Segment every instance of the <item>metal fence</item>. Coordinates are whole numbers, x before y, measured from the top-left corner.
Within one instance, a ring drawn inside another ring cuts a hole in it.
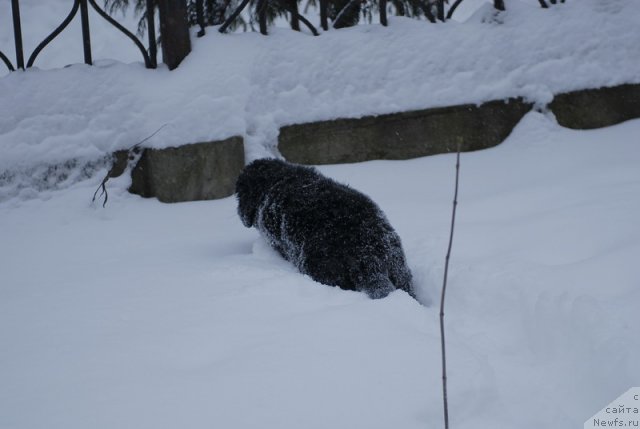
[[[89,20],[89,7],[93,8],[100,16],[125,35],[137,46],[141,53],[147,68],[157,68],[157,50],[155,22],[155,11],[157,6],[159,12],[160,28],[162,35],[163,60],[170,69],[174,69],[191,50],[189,35],[189,21],[187,15],[187,0],[146,0],[146,16],[148,48],[132,33],[126,29],[96,4],[96,0],[70,0],[72,8],[68,15],[57,28],[38,45],[25,62],[20,13],[19,0],[11,0],[15,48],[15,64],[0,50],[0,59],[10,71],[32,67],[39,53],[69,25],[80,11],[85,64],[92,65],[91,38]],[[244,8],[253,6],[259,22],[261,34],[267,34],[267,3],[272,2],[290,14],[292,28],[299,31],[299,22],[304,23],[315,36],[319,34],[315,27],[298,12],[298,0],[241,0],[239,4],[221,23],[217,31],[224,33],[240,15]],[[445,4],[449,0],[423,0],[418,2],[422,7],[422,13],[432,22],[449,20],[456,9],[463,0],[454,0],[445,14]],[[204,0],[192,0],[189,4],[195,5],[196,15],[196,22],[200,29],[198,37],[205,35]],[[320,18],[321,28],[326,31],[329,29],[328,18],[328,7],[331,0],[319,0]],[[394,4],[394,0],[372,0],[378,7],[380,23],[387,26],[387,7],[388,1]],[[348,0],[334,21],[334,27],[338,28],[339,16],[354,5],[361,4],[364,0]],[[541,7],[547,8],[551,5],[565,2],[565,0],[538,0]],[[498,10],[505,10],[504,0],[492,0],[494,7]],[[232,2],[226,1],[224,15]]]
[[[147,0],[147,24],[148,48],[132,33],[115,20],[96,4],[96,0],[72,0],[72,9],[59,26],[40,43],[29,56],[26,62],[22,38],[22,30],[19,0],[11,0],[15,48],[15,64],[0,50],[0,59],[10,71],[32,67],[39,53],[70,24],[80,11],[84,56],[84,62],[90,66],[93,62],[92,57],[89,12],[90,5],[99,15],[124,34],[137,46],[141,53],[145,64],[147,68],[157,68],[157,48],[153,0]]]

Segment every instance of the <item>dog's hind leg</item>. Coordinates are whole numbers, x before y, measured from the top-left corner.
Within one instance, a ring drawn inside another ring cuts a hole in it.
[[[404,253],[401,246],[399,238],[393,241],[394,249],[388,263],[389,278],[396,288],[406,291],[411,297],[416,298],[413,286],[413,281],[411,272],[407,265]]]
[[[375,257],[363,258],[356,266],[359,268],[349,274],[355,285],[356,290],[366,292],[370,298],[375,299],[384,298],[396,289],[387,272],[379,259]]]
[[[379,273],[366,280],[361,290],[364,290],[370,298],[375,299],[379,299],[385,297],[395,290],[396,288],[389,278],[389,277],[381,273]]]
[[[408,294],[414,298],[416,298],[415,293],[413,286],[412,276],[410,271],[403,259],[402,261],[396,261],[390,268],[389,273],[389,277],[391,281],[395,286],[398,289],[406,291]]]

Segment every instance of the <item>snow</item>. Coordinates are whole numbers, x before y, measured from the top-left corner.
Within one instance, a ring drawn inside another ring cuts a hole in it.
[[[301,272],[319,283],[336,286],[349,290],[364,291],[373,299],[383,298],[397,289],[405,291],[413,296],[412,274],[408,268],[400,239],[378,206],[370,198],[354,189],[332,180],[310,167],[290,164],[284,161],[271,158],[257,160],[246,166],[236,183],[236,198],[238,202],[238,214],[244,226],[256,228],[267,243]]]
[[[89,201],[108,169],[107,154],[130,146],[167,124],[148,144],[157,147],[243,135],[249,160],[274,153],[278,129],[283,124],[488,100],[519,95],[536,102],[543,112],[529,112],[503,145],[462,155],[460,201],[449,278],[446,314],[451,424],[457,428],[575,428],[627,389],[640,385],[638,326],[640,235],[639,119],[600,130],[576,131],[561,128],[543,108],[555,92],[639,81],[638,0],[575,0],[543,11],[532,2],[507,1],[507,13],[496,17],[487,6],[462,14],[470,19],[439,26],[393,17],[387,29],[374,24],[311,36],[276,27],[268,38],[252,33],[220,35],[213,31],[194,41],[193,52],[176,71],[144,69],[134,48],[92,15],[95,66],[67,65],[81,61],[78,21],[41,54],[34,69],[0,76],[0,428],[24,429],[127,428],[442,428],[438,303],[449,231],[455,160],[453,155],[319,167],[322,173],[369,195],[383,210],[401,238],[421,305],[400,290],[381,300],[318,284],[300,273],[238,219],[235,198],[169,205],[127,194],[127,175],[108,181],[109,201],[105,209]],[[20,0],[27,53],[66,15],[68,1]],[[0,51],[11,54],[9,2],[0,2]],[[134,16],[124,19],[134,29]]]
[[[344,117],[352,117],[521,96],[544,106],[556,92],[637,82],[640,45],[636,28],[640,12],[640,2],[617,0],[578,0],[545,10],[533,3],[513,0],[508,3],[508,11],[497,18],[487,17],[488,3],[463,23],[450,22],[443,26],[399,17],[391,18],[389,28],[374,24],[323,33],[319,38],[277,27],[268,38],[255,33],[220,34],[212,28],[201,40],[193,36],[193,52],[176,71],[144,69],[132,44],[127,41],[104,43],[104,36],[125,38],[95,17],[96,66],[74,65],[63,69],[18,71],[0,79],[0,123],[1,171],[10,170],[28,178],[35,165],[65,162],[72,155],[83,162],[94,161],[117,149],[127,148],[148,136],[164,124],[169,125],[148,142],[148,146],[165,147],[242,135],[247,143],[247,160],[274,154],[279,127],[288,124]],[[64,64],[80,61],[81,50],[59,42],[51,47],[52,55],[64,49]],[[43,5],[25,0],[22,16],[41,16]],[[3,26],[0,49],[11,52],[10,26]],[[27,53],[39,39],[25,30]],[[54,61],[44,57],[35,64],[47,68]],[[121,56],[113,52],[114,46],[126,46]],[[130,64],[116,63],[108,58],[137,62]],[[80,37],[69,29],[68,40]]]
[[[275,428],[442,427],[438,309],[453,190],[455,156],[443,155],[406,161],[383,161],[319,167],[323,173],[368,194],[379,204],[402,239],[422,306],[400,290],[381,300],[315,283],[270,249],[255,230],[244,228],[237,215],[235,198],[169,205],[127,194],[125,177],[109,182],[110,200],[105,209],[88,201],[101,178],[95,177],[56,191],[43,191],[30,200],[11,199],[0,206],[0,428],[173,428],[178,427]],[[638,227],[640,182],[639,119],[601,130],[574,131],[561,128],[548,115],[530,112],[505,143],[495,148],[462,155],[460,198],[446,309],[451,424],[458,428],[520,427],[525,429],[577,427],[630,386],[640,385],[640,345],[635,339],[638,325],[640,234]]]

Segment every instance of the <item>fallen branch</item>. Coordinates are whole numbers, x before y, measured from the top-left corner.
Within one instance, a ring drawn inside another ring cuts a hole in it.
[[[125,171],[128,166],[136,161],[137,155],[140,153],[139,146],[153,137],[168,124],[165,123],[153,133],[149,136],[135,144],[131,146],[126,151],[119,151],[114,155],[116,159],[108,172],[94,193],[92,200],[92,204],[98,198],[102,197],[104,194],[104,200],[102,206],[104,208],[108,200],[108,193],[106,188],[106,184],[109,179],[113,177],[118,177]],[[97,192],[102,191],[99,196]]]

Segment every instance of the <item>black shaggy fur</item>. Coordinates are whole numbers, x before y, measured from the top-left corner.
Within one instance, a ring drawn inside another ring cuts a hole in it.
[[[240,175],[236,185],[239,215],[245,227],[256,227],[272,247],[301,271],[321,283],[349,290],[364,291],[372,298],[383,298],[396,289],[404,290],[414,297],[411,273],[407,266],[400,239],[376,204],[366,195],[323,176],[313,168],[300,166],[273,159],[260,159],[249,164]]]

